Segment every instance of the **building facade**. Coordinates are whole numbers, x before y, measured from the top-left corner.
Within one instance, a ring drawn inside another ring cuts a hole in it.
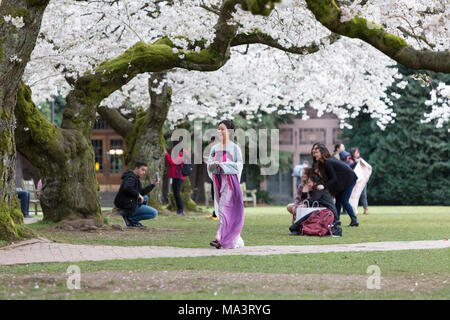
[[[124,139],[118,134],[107,124],[105,120],[100,119],[95,122],[92,138],[92,144],[94,149],[95,155],[96,176],[100,187],[100,192],[117,192],[121,183],[121,176],[125,170],[124,159],[124,155],[126,148]]]

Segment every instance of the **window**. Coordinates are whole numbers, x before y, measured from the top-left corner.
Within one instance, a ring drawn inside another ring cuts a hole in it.
[[[103,141],[101,140],[92,140],[93,150],[94,148],[95,160],[95,165],[96,173],[102,172],[103,166],[102,160],[103,150]]]
[[[291,198],[292,192],[292,169],[293,169],[291,165],[293,161],[293,154],[290,154],[288,160],[289,166],[284,166],[279,168],[277,174],[268,176],[267,179],[267,189],[268,193],[277,197],[281,195],[282,196]]]
[[[108,123],[104,120],[103,119],[99,119],[95,121],[94,125],[94,129],[111,129],[111,128]]]
[[[111,173],[122,173],[123,169],[123,146],[122,148],[123,140],[121,139],[111,139],[110,142],[110,149],[109,153],[111,157],[110,168]]]
[[[268,179],[267,190],[270,194],[291,196],[292,192],[292,176],[291,172],[282,172],[280,169],[277,174],[268,176]]]
[[[280,140],[280,145],[292,145],[293,143],[293,129],[287,128],[283,128],[279,130]]]
[[[306,144],[309,145],[317,142],[322,143],[326,143],[326,130],[324,129],[304,128],[305,129],[300,129],[300,135],[299,144],[304,145]]]

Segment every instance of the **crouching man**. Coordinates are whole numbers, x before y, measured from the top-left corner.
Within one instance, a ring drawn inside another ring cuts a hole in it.
[[[157,210],[147,205],[148,199],[147,194],[152,191],[155,185],[159,183],[159,179],[155,179],[154,183],[142,189],[140,179],[143,178],[147,170],[147,163],[140,161],[136,162],[134,170],[127,170],[122,176],[122,182],[119,190],[115,198],[114,203],[119,210],[124,222],[127,227],[144,227],[140,222],[141,220],[154,219],[158,214]]]

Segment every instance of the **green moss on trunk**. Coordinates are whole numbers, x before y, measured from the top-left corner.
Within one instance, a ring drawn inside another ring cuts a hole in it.
[[[185,178],[182,185],[181,192],[181,197],[183,201],[184,211],[187,212],[200,212],[201,210],[197,205],[193,199],[192,200],[191,196],[193,192],[189,177],[185,177]],[[176,211],[177,209],[175,198],[173,192],[172,192],[168,194],[169,200],[169,204],[166,208],[171,211]]]
[[[11,242],[21,240],[32,237],[34,234],[29,230],[24,227],[23,219],[23,215],[20,209],[20,205],[16,197],[12,202],[12,206],[9,206],[6,200],[0,201],[0,239],[7,242]]]
[[[351,20],[344,22],[340,22],[341,14],[341,10],[336,4],[334,0],[306,0],[308,8],[312,11],[318,21],[320,22],[331,31],[348,37],[360,39],[370,44],[392,58],[396,57],[397,53],[408,45],[404,39],[387,32],[382,27],[371,22],[357,15]]]
[[[57,222],[72,217],[92,219],[103,222],[99,198],[99,187],[96,179],[94,153],[91,143],[91,134],[92,128],[79,127],[67,129],[58,128],[51,124],[39,111],[31,99],[31,89],[21,82],[17,98],[16,115],[18,121],[16,131],[17,147],[33,165],[37,167],[41,176],[43,185],[40,199],[44,214],[44,220]],[[95,110],[92,115],[89,111],[84,117],[80,115],[81,121],[87,127],[93,121],[88,117],[95,117]],[[78,103],[75,108],[82,109]],[[80,101],[73,99],[75,103]]]

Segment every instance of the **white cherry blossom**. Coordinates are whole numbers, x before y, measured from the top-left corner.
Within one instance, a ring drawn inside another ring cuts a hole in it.
[[[231,59],[219,70],[212,72],[170,70],[167,82],[173,87],[172,106],[168,117],[172,124],[183,119],[229,117],[244,111],[250,118],[260,111],[297,114],[306,117],[303,108],[306,103],[319,111],[319,115],[325,112],[334,112],[344,125],[347,118],[356,116],[364,106],[382,127],[396,119],[391,109],[392,102],[384,92],[394,81],[402,78],[395,68],[396,62],[362,41],[343,37],[332,45],[325,40],[317,53],[304,55],[291,54],[262,45],[231,47]],[[151,43],[167,35],[177,46],[172,52],[184,58],[190,44],[199,41],[206,47],[214,41],[217,16],[213,11],[221,4],[219,0],[162,1],[142,3],[138,0],[77,2],[70,0],[51,0],[42,23],[41,34],[25,73],[25,81],[32,87],[34,101],[39,102],[57,92],[67,94],[71,88],[66,77],[75,79],[81,74],[91,71],[103,61],[114,58],[139,41]],[[390,32],[405,38],[408,44],[416,48],[426,47],[431,50],[449,49],[449,5],[439,0],[396,1],[370,0],[362,6],[358,0],[347,8],[343,7],[343,15],[350,19],[356,14],[366,18]],[[330,36],[330,31],[321,25],[307,8],[304,0],[284,1],[267,17],[253,15],[238,8],[230,23],[239,23],[239,34],[261,32],[275,39],[286,48],[306,46]],[[141,74],[103,101],[102,105],[118,108],[126,98],[136,105],[149,107],[148,75]],[[442,123],[448,121],[448,106],[430,98],[430,103],[437,108],[424,119],[438,119],[440,112],[447,113]],[[192,50],[199,53],[201,48],[198,44]],[[399,88],[406,84],[406,80],[399,83]]]

